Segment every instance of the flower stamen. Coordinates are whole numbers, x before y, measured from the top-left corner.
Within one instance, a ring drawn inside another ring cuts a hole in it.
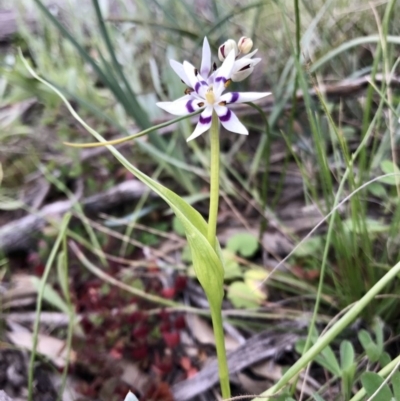
[[[211,105],[215,103],[215,96],[212,85],[207,90],[206,95],[205,93],[205,98],[207,102]]]
[[[232,83],[232,79],[228,79],[224,84],[225,89],[226,88]]]

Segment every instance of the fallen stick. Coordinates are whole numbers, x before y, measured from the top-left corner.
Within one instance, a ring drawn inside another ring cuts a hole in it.
[[[34,214],[30,214],[17,220],[11,222],[0,228],[0,250],[6,254],[17,251],[28,250],[31,245],[34,235],[42,229],[47,223],[49,219],[53,219],[60,220],[65,213],[73,208],[74,204],[79,200],[66,200],[59,201],[46,205]],[[147,187],[139,181],[135,180],[128,180],[102,193],[94,195],[82,200],[81,203],[85,214],[92,215],[127,202],[138,199],[147,191]]]

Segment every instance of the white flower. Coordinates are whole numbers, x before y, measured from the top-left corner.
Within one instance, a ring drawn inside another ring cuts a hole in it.
[[[237,117],[226,105],[234,103],[241,103],[254,101],[269,95],[269,92],[260,93],[254,92],[243,93],[233,92],[222,94],[232,79],[232,74],[236,67],[235,54],[234,48],[225,59],[221,67],[211,73],[211,51],[206,37],[203,44],[203,55],[200,72],[190,63],[185,60],[182,64],[170,59],[171,66],[177,74],[188,87],[184,96],[172,102],[160,102],[156,105],[170,113],[176,115],[186,115],[192,113],[197,110],[204,109],[200,116],[199,121],[194,131],[186,141],[189,141],[197,137],[209,129],[211,125],[213,110],[215,112],[223,126],[229,131],[241,134],[247,135],[249,130],[241,123]]]

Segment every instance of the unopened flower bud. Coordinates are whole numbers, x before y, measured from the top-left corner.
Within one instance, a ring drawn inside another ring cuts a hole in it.
[[[245,54],[249,53],[253,46],[253,40],[247,37],[241,37],[238,42],[238,47],[239,53]]]
[[[232,39],[230,39],[220,46],[218,52],[218,56],[221,62],[225,60],[225,59],[233,49],[235,52],[235,57],[237,56],[238,50],[236,42]]]

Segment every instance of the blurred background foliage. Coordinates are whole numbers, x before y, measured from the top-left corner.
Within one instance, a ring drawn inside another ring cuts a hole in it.
[[[37,199],[37,192],[47,192],[40,205],[68,197],[80,186],[85,196],[96,194],[131,178],[104,150],[68,148],[63,142],[92,142],[91,137],[76,123],[57,96],[29,75],[17,54],[18,46],[38,73],[62,91],[82,117],[107,139],[121,138],[169,119],[155,105],[156,101],[174,99],[182,95],[185,88],[169,66],[168,59],[187,60],[199,66],[203,37],[208,37],[216,58],[218,46],[229,38],[251,37],[262,60],[250,78],[235,85],[234,89],[272,92],[274,97],[258,104],[259,108],[246,107],[238,110],[240,117],[251,129],[248,139],[222,132],[222,201],[220,223],[220,238],[227,260],[226,282],[228,298],[236,308],[264,308],[269,302],[282,301],[296,318],[313,310],[317,292],[322,296],[317,322],[323,322],[356,301],[399,260],[400,179],[390,177],[359,189],[363,185],[381,175],[398,171],[399,114],[400,4],[395,1],[349,1],[345,0],[269,1],[84,0],[77,1],[1,0],[1,10],[13,10],[18,28],[13,35],[0,37],[3,43],[0,58],[0,151],[1,160],[0,223],[5,224],[36,208],[30,199]],[[186,120],[121,147],[121,151],[139,168],[197,205],[206,215],[208,151],[206,135],[187,144],[185,140],[191,133],[191,122]],[[102,217],[99,224],[121,235],[123,239],[114,249],[119,257],[135,255],[135,248],[125,240],[130,236],[146,246],[161,246],[163,233],[181,234],[179,223],[170,218],[160,203],[145,192],[140,200]],[[398,304],[399,282],[395,279],[382,297],[372,304],[363,316],[369,324],[379,315],[391,331],[398,327]],[[84,225],[75,226],[74,235],[91,250],[108,248],[109,235]],[[349,201],[341,205],[288,259],[273,275],[264,289],[257,292],[257,286],[318,222],[355,190]],[[186,249],[178,260],[191,266]],[[168,265],[190,277],[190,269]],[[43,233],[44,242],[54,240],[54,233]],[[137,230],[138,222],[157,232]],[[3,259],[4,272],[8,271],[8,254]],[[46,257],[49,247],[42,244],[42,257]]]

